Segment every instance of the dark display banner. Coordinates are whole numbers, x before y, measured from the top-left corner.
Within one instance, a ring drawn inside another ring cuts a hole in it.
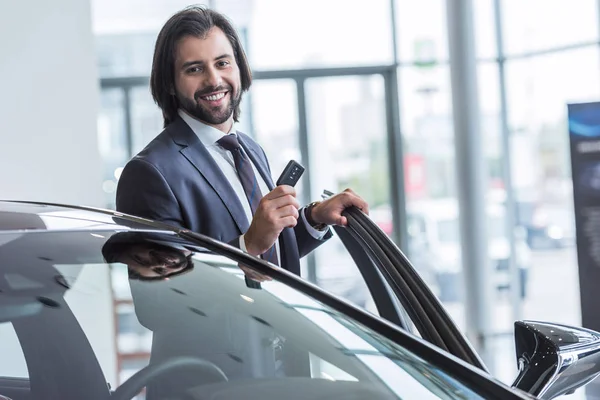
[[[600,102],[589,103],[574,104],[568,105],[568,114],[574,202],[580,289],[582,320],[582,326],[600,332]],[[600,399],[600,381],[597,379],[586,386],[586,394],[588,399]],[[560,297],[562,288],[560,282],[556,282],[556,295]],[[573,288],[564,288],[565,291]]]
[[[568,105],[568,115],[575,215],[582,319],[582,326],[600,332],[600,102]],[[600,399],[600,381],[597,379],[586,387],[587,399]],[[556,293],[559,297],[561,291],[560,282],[556,282]],[[573,288],[564,288],[565,291]]]
[[[569,117],[569,136],[571,144],[571,167],[573,178],[573,197],[575,209],[575,227],[577,235],[577,259],[579,267],[579,287],[581,302],[581,317],[583,326],[600,332],[600,102],[573,104],[568,105]],[[596,379],[586,386],[586,394],[588,399],[600,399],[600,380]],[[560,296],[560,283],[557,282],[556,294]],[[563,290],[571,290],[569,287]]]
[[[568,106],[568,115],[574,200],[577,246],[582,316],[582,325],[587,328],[600,331],[600,102],[573,104]],[[560,295],[560,283],[557,282],[557,295]]]

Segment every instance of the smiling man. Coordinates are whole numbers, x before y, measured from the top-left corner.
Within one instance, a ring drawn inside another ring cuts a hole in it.
[[[274,186],[267,158],[261,147],[248,136],[236,130],[235,124],[239,119],[241,95],[251,87],[252,75],[237,33],[225,16],[212,10],[200,7],[191,7],[178,12],[167,21],[157,38],[151,76],[151,89],[153,97],[163,113],[165,129],[125,166],[119,181],[117,192],[117,209],[122,212],[153,219],[188,229],[229,243],[295,273],[300,274],[299,259],[331,237],[328,225],[335,224],[346,225],[346,220],[341,214],[345,208],[354,205],[368,213],[368,205],[349,188],[326,200],[300,208],[294,188],[286,185]]]

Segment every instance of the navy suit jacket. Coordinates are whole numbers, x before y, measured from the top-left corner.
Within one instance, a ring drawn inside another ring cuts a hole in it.
[[[116,209],[121,212],[151,219],[191,230],[239,247],[239,237],[249,229],[249,222],[237,195],[208,151],[185,121],[179,117],[170,124],[136,156],[127,163],[118,182],[116,201]],[[294,229],[284,228],[279,238],[281,266],[289,271],[300,275],[299,259],[332,236],[330,230],[322,240],[315,239],[310,234],[301,220]],[[271,191],[274,187],[266,155],[261,147],[247,135],[238,132],[239,141]]]

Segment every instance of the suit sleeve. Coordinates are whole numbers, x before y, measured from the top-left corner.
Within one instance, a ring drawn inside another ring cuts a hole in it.
[[[141,159],[133,159],[127,164],[122,173],[118,183],[116,198],[116,205],[117,211],[149,219],[184,228],[185,224],[179,204],[164,176],[150,163]]]
[[[298,221],[294,229],[294,231],[296,238],[299,254],[301,258],[308,254],[319,246],[324,243],[333,236],[332,230],[328,229],[327,233],[325,234],[323,238],[319,239],[314,238],[308,231],[305,225],[302,221]]]
[[[142,159],[133,159],[125,167],[119,180],[116,198],[116,205],[117,211],[161,222],[173,226],[189,229],[184,218],[178,201],[164,177],[154,165]],[[240,236],[229,241],[228,244],[240,248]]]

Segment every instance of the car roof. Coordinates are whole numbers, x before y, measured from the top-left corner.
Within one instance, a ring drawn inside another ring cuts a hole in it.
[[[21,201],[0,200],[0,233],[11,231],[45,231],[68,230],[101,230],[130,229],[176,231],[176,229],[160,223],[146,219],[128,215],[114,211],[97,208],[50,203]]]

